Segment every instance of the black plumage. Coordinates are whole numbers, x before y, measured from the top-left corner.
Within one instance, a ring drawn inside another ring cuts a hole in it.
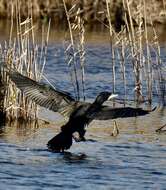
[[[133,108],[129,107],[121,108],[112,108],[108,106],[101,105],[107,100],[115,97],[116,96],[109,92],[102,92],[98,95],[93,103],[91,103],[76,101],[69,93],[62,91],[53,89],[52,87],[48,85],[42,84],[27,77],[15,71],[8,72],[10,78],[16,85],[19,89],[23,91],[26,97],[34,101],[41,106],[45,107],[55,112],[58,112],[64,116],[69,118],[67,123],[61,127],[61,132],[51,139],[47,144],[49,149],[59,152],[63,151],[70,148],[72,144],[73,133],[78,132],[80,142],[85,140],[84,134],[85,136],[85,127],[94,119],[103,120],[120,118],[121,117],[131,117],[145,115],[149,113],[149,111],[144,110],[140,108]]]

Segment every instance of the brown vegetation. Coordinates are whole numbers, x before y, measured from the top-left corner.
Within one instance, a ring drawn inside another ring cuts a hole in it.
[[[27,122],[33,120],[33,121],[37,119],[37,106],[23,95],[10,80],[5,70],[16,69],[21,73],[33,79],[38,81],[42,78],[42,74],[45,66],[46,60],[47,47],[49,31],[49,24],[46,39],[41,34],[41,46],[39,47],[35,40],[34,35],[34,27],[32,17],[27,18],[22,23],[18,13],[16,19],[16,23],[14,23],[14,11],[12,11],[11,26],[9,41],[5,42],[5,46],[0,47],[1,56],[0,79],[0,92],[1,97],[0,101],[1,107],[0,113],[4,114],[6,117],[6,121],[12,122],[16,120],[23,121]],[[13,38],[13,27],[16,27],[17,31],[17,36]],[[19,14],[19,7],[15,7],[18,12]]]
[[[68,38],[64,40],[66,47],[65,53],[67,58],[67,65],[71,72],[71,78],[76,99],[83,97],[85,100],[85,82],[84,84],[85,78],[84,64],[85,58],[85,43],[84,39],[85,31],[85,24],[91,20],[100,22],[103,27],[109,30],[110,44],[110,55],[111,53],[110,67],[113,73],[112,78],[112,88],[114,93],[116,89],[116,63],[121,68],[122,80],[124,88],[125,99],[127,98],[126,85],[127,85],[126,68],[126,64],[127,60],[130,60],[131,67],[133,68],[135,89],[135,98],[138,103],[148,101],[150,105],[152,102],[152,94],[153,82],[157,76],[158,80],[157,87],[157,91],[162,104],[165,105],[165,83],[163,67],[163,63],[160,57],[160,48],[157,35],[152,18],[148,13],[147,10],[149,6],[143,0],[137,1],[137,11],[133,11],[134,3],[131,4],[129,0],[118,1],[114,1],[116,13],[116,19],[121,24],[117,25],[112,16],[112,5],[109,0],[97,1],[84,1],[84,7],[77,1],[68,1],[63,0],[62,2],[56,1],[57,5],[61,5],[66,19],[66,23],[69,33]],[[45,67],[49,32],[50,25],[54,22],[49,22],[46,40],[42,37],[41,51],[39,51],[38,44],[35,43],[34,32],[34,22],[33,18],[41,11],[38,7],[38,12],[34,11],[41,2],[50,8],[48,1],[28,1],[23,4],[23,1],[10,1],[9,5],[5,5],[13,7],[10,11],[11,19],[11,29],[9,42],[6,43],[5,48],[1,48],[2,59],[9,68],[13,68],[33,79],[40,80],[43,76],[42,74]],[[4,108],[4,111],[10,121],[20,118],[24,120],[29,120],[32,118],[37,118],[37,106],[32,102],[28,100],[24,96],[9,80],[5,73],[2,70],[2,77],[5,82],[7,89],[5,89],[5,97],[1,102]],[[148,23],[150,23],[153,33],[153,40],[149,41],[147,29]],[[13,32],[14,20],[16,20],[17,38],[12,38]],[[142,90],[143,80],[146,81],[146,91],[144,95]],[[93,9],[85,9],[85,5],[89,6],[93,6]],[[22,19],[21,16],[24,12],[26,19]],[[155,62],[152,57],[151,53],[155,54]],[[160,2],[163,6],[164,6],[164,2]],[[76,3],[71,6],[72,2]],[[88,12],[92,14],[84,14]]]
[[[63,23],[64,25],[68,24],[65,21],[66,15],[64,7],[63,0],[44,0],[46,1],[40,0],[0,0],[0,17],[7,18],[11,18],[11,11],[13,7],[17,4],[20,9],[19,11],[21,18],[27,18],[32,12],[33,18],[37,19],[39,18],[45,21],[48,21],[50,17],[55,24]],[[65,0],[65,5],[66,3],[67,10],[71,10],[71,18],[78,14],[78,6],[80,9],[79,13],[84,21],[90,28],[94,28],[94,24],[100,24],[103,28],[103,23],[108,25],[108,20],[106,15],[107,11],[107,6],[105,0]],[[146,11],[147,15],[149,15],[147,19],[147,23],[150,24],[151,20],[155,23],[166,23],[166,4],[164,0],[146,0]],[[109,4],[111,21],[119,32],[121,25],[125,24],[124,23],[124,19],[125,13],[127,11],[122,0],[109,0],[108,2]],[[137,14],[140,10],[140,3],[142,7],[144,1],[140,0],[140,1],[134,0],[129,2],[131,9],[131,14],[132,18],[136,20]]]

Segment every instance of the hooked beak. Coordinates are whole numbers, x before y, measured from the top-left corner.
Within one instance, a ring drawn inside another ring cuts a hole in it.
[[[111,94],[108,98],[108,100],[110,100],[118,96],[118,94]]]

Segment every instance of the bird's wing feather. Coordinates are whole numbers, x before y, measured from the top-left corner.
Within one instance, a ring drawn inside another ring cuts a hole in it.
[[[16,71],[11,71],[8,73],[10,78],[16,85],[25,95],[28,98],[35,102],[39,105],[47,108],[53,111],[61,113],[62,111],[65,115],[65,109],[68,109],[69,105],[76,101],[68,94],[68,93],[57,90],[54,90],[51,86],[44,84],[42,84],[27,77],[23,75]]]
[[[151,111],[144,110],[140,108],[125,107],[113,108],[112,108],[108,106],[102,106],[100,110],[100,111],[97,112],[91,115],[91,117],[89,114],[89,117],[97,120],[104,120],[120,118],[132,117],[141,116],[148,114]]]

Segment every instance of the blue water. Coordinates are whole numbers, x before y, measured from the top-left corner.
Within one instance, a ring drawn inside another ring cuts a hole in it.
[[[90,189],[92,188],[99,189],[165,189],[166,181],[165,183],[166,169],[166,150],[165,143],[154,142],[149,143],[141,142],[128,142],[123,135],[115,140],[111,139],[106,141],[97,139],[97,142],[89,142],[77,144],[74,144],[70,151],[63,154],[49,152],[45,147],[45,141],[46,141],[50,131],[44,130],[40,130],[40,135],[38,134],[34,139],[32,138],[19,144],[6,142],[1,140],[0,148],[1,152],[0,163],[1,167],[0,174],[0,182],[1,186],[0,189],[5,189],[7,190],[12,188],[19,189],[35,189],[33,190],[42,189]],[[40,138],[40,140],[36,140],[36,138]]]
[[[75,143],[69,151],[63,154],[49,152],[46,147],[47,141],[57,133],[57,127],[63,118],[58,118],[56,113],[41,111],[42,118],[55,121],[55,125],[42,126],[38,128],[24,126],[20,127],[16,126],[7,126],[1,129],[0,136],[0,190],[11,190],[12,188],[18,190],[29,190],[76,189],[89,190],[93,189],[100,190],[112,190],[116,189],[137,190],[143,189],[160,190],[166,189],[166,133],[158,134],[154,131],[159,127],[166,123],[166,110],[161,110],[157,109],[155,112],[147,116],[143,116],[139,118],[125,119],[121,119],[117,120],[120,130],[120,134],[115,138],[110,135],[113,126],[112,121],[107,121],[93,122],[87,130],[87,138],[95,140],[82,143]],[[107,90],[112,90],[112,81],[110,61],[110,54],[108,46],[92,45],[87,46],[87,59],[85,67],[86,78],[85,85],[86,86],[85,93],[87,99],[93,99],[100,91]],[[55,86],[63,90],[67,90],[74,96],[73,88],[70,79],[69,70],[65,62],[63,45],[59,44],[53,44],[48,47],[48,55],[47,62],[44,74],[50,81]],[[128,97],[133,100],[133,90],[134,86],[133,75],[129,66],[127,72],[128,84],[127,82]],[[120,81],[120,74],[117,74],[117,83],[116,90],[123,98],[123,82]],[[153,105],[158,105],[158,98],[154,87],[154,100]],[[117,64],[116,70],[120,69]],[[143,87],[144,92],[147,87]]]

